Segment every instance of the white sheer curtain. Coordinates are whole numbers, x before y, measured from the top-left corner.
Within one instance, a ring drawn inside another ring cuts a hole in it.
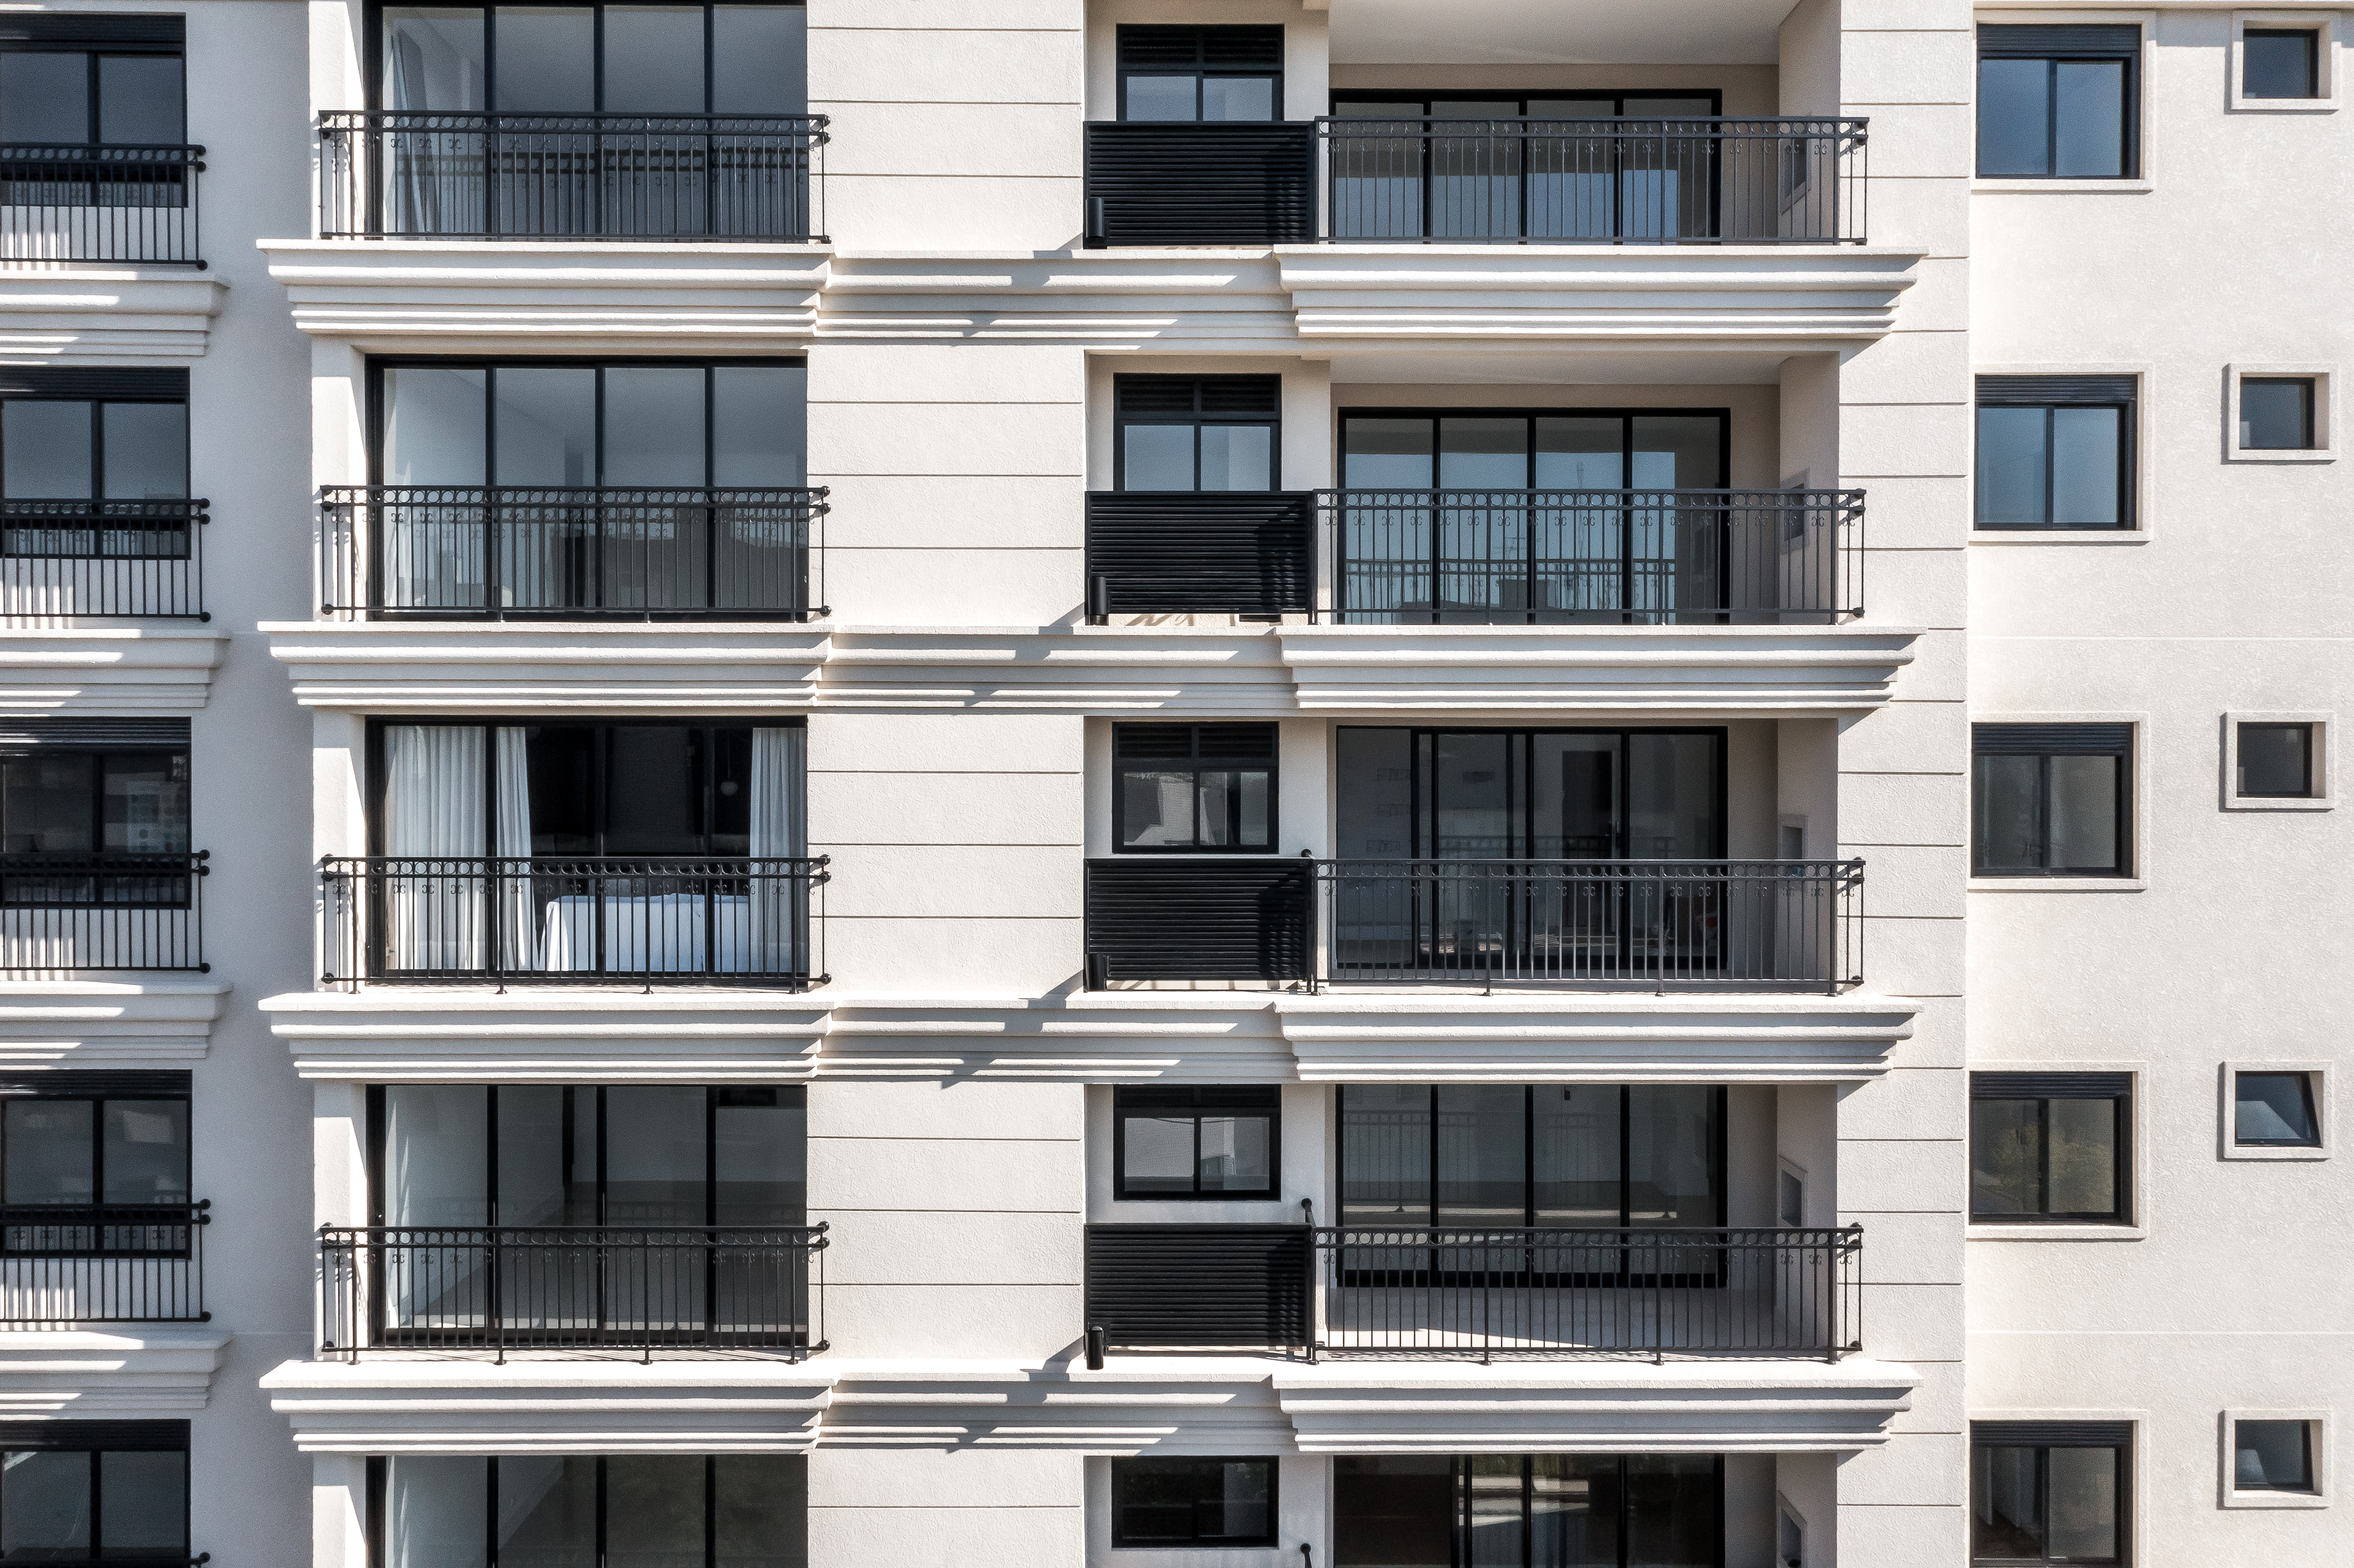
[[[502,866],[499,891],[501,967],[509,971],[536,968],[536,906],[529,865],[511,863],[530,860],[532,841],[526,731],[520,727],[501,727],[494,732],[496,818],[493,853],[509,863]]]
[[[752,730],[748,851],[755,860],[802,857],[807,853],[805,796],[806,728],[797,726]],[[779,976],[798,973],[806,964],[808,915],[805,885],[787,874],[790,868],[772,865],[751,881],[751,971]]]
[[[485,853],[484,747],[481,726],[400,726],[385,728],[384,847],[387,854],[408,862],[392,869],[383,906],[388,922],[387,963],[392,969],[475,970],[484,967],[482,870],[473,861]]]

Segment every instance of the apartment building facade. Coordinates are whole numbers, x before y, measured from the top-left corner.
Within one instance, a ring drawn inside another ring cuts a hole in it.
[[[351,1568],[789,1568],[952,1561],[1079,1568],[1800,1568],[1891,1563],[2331,1564],[2354,1555],[2335,1452],[2354,1374],[2349,1186],[2333,1126],[2348,987],[2335,715],[2351,701],[2338,401],[2354,193],[2341,7],[1934,0],[919,0],[472,5],[360,0],[84,0],[0,9],[0,1556]]]

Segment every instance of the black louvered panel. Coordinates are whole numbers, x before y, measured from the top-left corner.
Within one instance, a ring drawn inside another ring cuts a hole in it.
[[[1120,25],[1116,31],[1118,61],[1122,70],[1161,69],[1189,69],[1205,68],[1271,71],[1282,69],[1285,29],[1279,25]]]
[[[1305,1345],[1307,1339],[1307,1230],[1297,1225],[1091,1224],[1086,1228],[1086,1323],[1105,1329],[1108,1344],[1125,1347],[1247,1348]]]
[[[113,1421],[11,1420],[0,1424],[0,1451],[186,1451],[191,1423],[185,1420]]]
[[[1976,397],[1979,405],[2045,406],[2050,405],[2084,405],[2105,406],[2134,403],[2137,390],[2137,378],[2129,375],[2039,376],[1989,375],[1976,376]]]
[[[2130,1093],[2132,1075],[2124,1073],[2090,1073],[2033,1072],[2030,1073],[1974,1073],[1971,1076],[1971,1092],[1973,1098],[2115,1098]]]
[[[1086,126],[1087,242],[1094,246],[1266,245],[1311,240],[1315,222],[1314,128],[1310,122],[1095,122]]]
[[[189,376],[184,367],[73,367],[35,365],[31,366],[0,366],[0,397],[27,397],[66,399],[131,399],[186,401]]]
[[[2117,58],[2137,55],[2141,45],[2141,28],[2133,25],[1980,25],[1978,28],[1978,55],[1982,58]]]
[[[1087,951],[1104,959],[1109,980],[1290,980],[1309,979],[1312,883],[1309,865],[1296,861],[1139,857],[1089,861],[1087,874]]]
[[[1114,1088],[1116,1110],[1279,1111],[1280,1086],[1119,1086]]]
[[[2084,755],[2125,756],[2130,754],[2133,727],[2130,724],[2009,724],[1989,723],[1972,726],[1973,752],[1978,755]]]
[[[128,747],[159,749],[186,749],[189,744],[189,722],[184,718],[57,718],[13,717],[0,720],[0,755],[17,755],[45,747]]]
[[[191,1092],[192,1075],[188,1071],[153,1070],[145,1071],[61,1070],[46,1072],[13,1072],[0,1075],[0,1098],[103,1097],[130,1098],[186,1097]]]
[[[1313,604],[1312,493],[1302,492],[1097,492],[1087,496],[1087,574],[1108,578],[1108,611],[1119,614],[1192,613],[1279,614],[1309,611]]]
[[[1150,374],[1125,374],[1114,376],[1114,397],[1116,411],[1124,414],[1193,414],[1198,411],[1197,390],[1201,377],[1183,376]]]
[[[1270,759],[1277,756],[1278,730],[1273,724],[1209,724],[1195,726],[1197,756],[1205,760],[1237,762]]]
[[[2075,1447],[2124,1446],[2131,1443],[2133,1424],[2128,1422],[1971,1422],[1971,1438],[1974,1445],[1988,1446],[2045,1446]]]
[[[0,48],[103,48],[110,52],[144,53],[182,51],[186,26],[182,16],[122,12],[99,14],[54,13],[40,15],[17,14],[0,18]]]
[[[1279,414],[1281,381],[1278,376],[1206,376],[1195,378],[1200,391],[1202,412],[1211,415],[1263,415],[1273,417]]]
[[[1122,374],[1114,376],[1114,404],[1119,414],[1203,414],[1233,417],[1261,415],[1276,418],[1280,413],[1281,377],[1270,375],[1229,375],[1187,376],[1158,374]]]

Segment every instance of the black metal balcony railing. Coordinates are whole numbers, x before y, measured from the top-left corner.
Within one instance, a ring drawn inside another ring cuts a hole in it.
[[[1085,242],[1088,247],[1342,242],[1740,245],[1864,243],[1867,121],[1832,117],[1571,118],[1536,116],[1460,119],[1407,116],[1249,123],[1092,122],[1085,126]]]
[[[796,1361],[826,1348],[822,1277],[827,1224],[811,1226],[321,1227],[323,1350],[357,1359],[362,1351],[507,1351],[563,1349],[653,1350],[726,1349],[781,1354]]]
[[[201,954],[200,895],[210,852],[191,853],[84,854],[37,853],[0,855],[0,974],[113,970],[206,971]]]
[[[377,857],[325,858],[321,868],[329,923],[323,982],[485,980],[537,984],[615,981],[743,985],[798,990],[823,982],[822,890],[829,859],[719,857]]]
[[[1866,169],[1865,121],[1826,118],[1577,119],[1533,116],[1489,118],[1325,118],[1317,122],[1326,151],[1326,238],[1340,240],[1777,244],[1861,243]]]
[[[78,143],[0,143],[0,265],[71,261],[204,265],[199,253],[197,185],[206,149],[198,145],[102,145]]]
[[[1602,1354],[1834,1360],[1861,1348],[1861,1228],[1605,1227],[1585,1228],[1097,1224],[1087,1228],[1086,1322],[1106,1345],[1128,1349],[1267,1349],[1320,1356],[1491,1360]]]
[[[209,1200],[192,1202],[80,1204],[14,1204],[0,1206],[0,1323],[17,1328],[91,1322],[208,1321],[203,1298],[202,1242],[209,1220]]]
[[[540,239],[661,239],[751,242],[823,242],[822,149],[828,139],[826,116],[373,111],[329,111],[321,116],[321,232],[323,238],[440,238]]]
[[[1836,991],[1861,980],[1861,861],[1429,859],[1315,861],[1305,858],[1112,857],[1087,862],[1087,951],[1090,986],[1126,980],[1250,980],[1334,985],[1437,983],[1487,989],[1505,985]]]
[[[329,616],[433,619],[811,619],[822,616],[822,520],[828,511],[826,488],[547,489],[376,486],[323,489],[322,607]]]
[[[207,520],[208,501],[27,500],[0,499],[0,615],[31,618],[127,617],[209,619],[202,605],[201,532]]]

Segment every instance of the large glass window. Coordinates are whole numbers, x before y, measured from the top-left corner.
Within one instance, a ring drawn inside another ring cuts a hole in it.
[[[1427,411],[1355,409],[1341,414],[1341,482],[1344,488],[1381,490],[1657,490],[1723,488],[1728,461],[1729,414],[1726,410],[1622,410],[1596,409]]]
[[[2113,1423],[1973,1423],[1971,1460],[1972,1563],[2123,1564],[2127,1559],[2126,1503],[2131,1427]]]
[[[188,1423],[182,1421],[99,1422],[13,1421],[0,1448],[0,1560],[58,1563],[138,1561],[188,1562]]]
[[[1982,876],[2124,876],[2131,874],[2131,725],[1974,725],[1972,875]]]
[[[1270,724],[1185,725],[1149,723],[1114,726],[1114,834],[1119,853],[1271,853],[1276,847],[1277,726]]]
[[[1242,1201],[1275,1198],[1279,1181],[1279,1089],[1275,1086],[1122,1086],[1115,1087],[1114,1153],[1117,1199],[1194,1199]]]
[[[1278,1460],[1263,1457],[1114,1458],[1111,1462],[1113,1502],[1113,1545],[1117,1548],[1235,1548],[1275,1545],[1277,1539]]]
[[[0,1202],[10,1210],[5,1228],[5,1250],[14,1255],[185,1255],[189,1244],[190,1192],[188,1075],[184,1073],[77,1073],[27,1075],[0,1082]]]
[[[191,554],[186,371],[170,369],[88,370],[36,366],[0,372],[0,559],[108,558],[121,560],[185,560]],[[35,589],[24,608],[43,612],[72,604],[38,597],[58,589]]]
[[[752,115],[806,114],[806,9],[796,0],[771,0],[766,4],[660,5],[383,5],[377,13],[380,42],[379,108],[397,111]]]
[[[1341,1224],[1352,1226],[1644,1227],[1712,1227],[1724,1224],[1725,1090],[1712,1086],[1349,1086],[1338,1088],[1341,1139],[1339,1167]]]
[[[1971,1218],[1981,1223],[2130,1224],[2129,1153],[2131,1077],[2123,1074],[1978,1074],[1971,1075]]]
[[[1976,527],[1984,530],[2124,529],[2134,526],[2133,460],[2137,385],[2133,376],[1988,376],[1978,378]]]
[[[1280,377],[1272,376],[1198,376],[1126,375],[1114,377],[1115,440],[1118,488],[1126,491],[1266,491],[1277,488],[1279,470]]]
[[[1217,122],[1273,122],[1281,118],[1284,29],[1281,26],[1208,26],[1120,25],[1116,32],[1119,78],[1119,118],[1125,121]]]
[[[369,1459],[371,1557],[377,1568],[807,1568],[807,1459],[794,1455],[535,1456],[403,1455]]]
[[[11,18],[7,37],[0,40],[0,143],[22,145],[98,144],[115,146],[179,146],[186,142],[184,116],[183,20],[177,16],[51,15]]]
[[[133,857],[182,857],[189,853],[189,758],[186,721],[18,720],[0,740],[0,904],[14,906],[108,904],[157,907],[184,907],[189,895],[188,877],[182,867]]]
[[[1341,1456],[1333,1460],[1333,1551],[1336,1568],[1714,1568],[1723,1561],[1723,1465],[1717,1455]]]
[[[2140,29],[2134,26],[2051,26],[1981,25],[1978,29],[1978,173],[1980,177],[2120,178],[2137,174],[2136,120]]]

